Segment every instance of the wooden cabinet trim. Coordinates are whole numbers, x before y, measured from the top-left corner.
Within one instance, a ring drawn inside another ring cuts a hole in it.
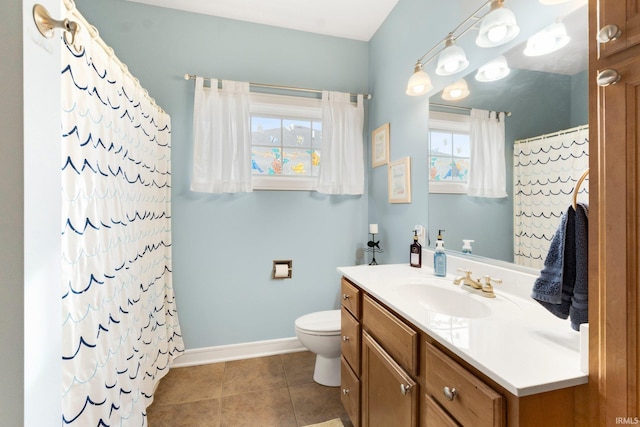
[[[368,295],[364,295],[363,299],[362,318],[362,329],[368,331],[396,361],[413,375],[418,375],[418,339],[419,335],[415,330],[394,314],[373,299]]]

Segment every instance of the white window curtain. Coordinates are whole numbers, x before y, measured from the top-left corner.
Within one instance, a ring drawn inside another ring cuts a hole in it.
[[[195,86],[194,109],[194,153],[191,191],[218,193],[252,192],[251,151],[251,140],[249,102],[249,83],[222,80],[222,89],[218,89],[218,79],[211,79],[211,87],[204,87],[204,79],[197,76]]]
[[[315,191],[326,194],[359,195],[363,194],[364,190],[363,126],[364,122],[363,95],[358,95],[356,106],[350,102],[350,94],[346,93],[323,91],[322,96],[322,115],[323,137],[321,148],[321,167]]]
[[[503,112],[494,112],[483,110],[472,109],[470,115],[470,133],[471,159],[467,190],[467,195],[476,197],[495,198],[502,198],[507,197],[506,188],[505,141],[505,129],[504,120],[505,116]]]

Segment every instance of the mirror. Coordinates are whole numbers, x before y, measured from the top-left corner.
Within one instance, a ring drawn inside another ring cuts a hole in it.
[[[544,56],[528,57],[523,54],[526,42],[504,54],[511,70],[507,77],[493,82],[480,82],[475,79],[476,70],[464,76],[471,92],[466,98],[456,101],[446,101],[438,94],[430,98],[430,111],[462,115],[468,115],[471,108],[512,113],[505,121],[506,189],[509,197],[498,199],[470,197],[465,194],[442,194],[430,192],[428,199],[428,216],[430,247],[434,247],[439,228],[445,230],[443,237],[447,251],[461,251],[464,238],[473,240],[473,254],[507,262],[514,262],[514,164],[513,157],[515,141],[552,133],[588,124],[588,14],[586,5],[561,18],[571,39],[570,43],[556,52]],[[566,208],[571,202],[571,195],[566,195]]]

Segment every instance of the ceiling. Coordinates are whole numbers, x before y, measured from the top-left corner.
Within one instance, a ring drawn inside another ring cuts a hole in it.
[[[301,0],[128,0],[134,2],[262,24],[315,33],[363,41],[369,41],[396,5],[399,0],[304,0],[304,7],[301,7]],[[544,62],[538,57],[527,57],[522,54],[526,43],[513,49],[505,55],[511,68],[518,68],[572,75],[587,68],[587,8],[583,7],[563,19],[571,39],[570,44],[554,54],[546,56]]]
[[[399,0],[304,0],[303,8],[300,0],[128,0],[134,2],[245,21],[333,36],[364,41],[369,41]]]

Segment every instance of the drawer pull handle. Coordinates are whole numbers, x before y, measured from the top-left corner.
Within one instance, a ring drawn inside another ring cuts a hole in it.
[[[348,300],[350,299],[350,295],[348,294],[343,294],[342,298],[344,299],[342,300]]]
[[[345,343],[346,342],[350,340],[350,337],[348,336],[343,336],[342,339]]]
[[[412,386],[408,384],[400,384],[400,388],[402,395],[406,395],[409,393]]]
[[[350,391],[349,389],[343,388],[342,391],[343,395],[348,395]]]
[[[452,401],[454,400],[457,394],[457,390],[454,388],[449,389],[451,388],[445,386],[443,390],[443,393],[447,400]]]
[[[617,70],[613,69],[606,69],[598,73],[597,80],[597,84],[602,87],[609,86],[615,84],[620,81],[621,77]]]
[[[598,42],[603,44],[617,39],[621,36],[622,32],[619,26],[615,24],[606,25],[599,30],[597,37]]]

